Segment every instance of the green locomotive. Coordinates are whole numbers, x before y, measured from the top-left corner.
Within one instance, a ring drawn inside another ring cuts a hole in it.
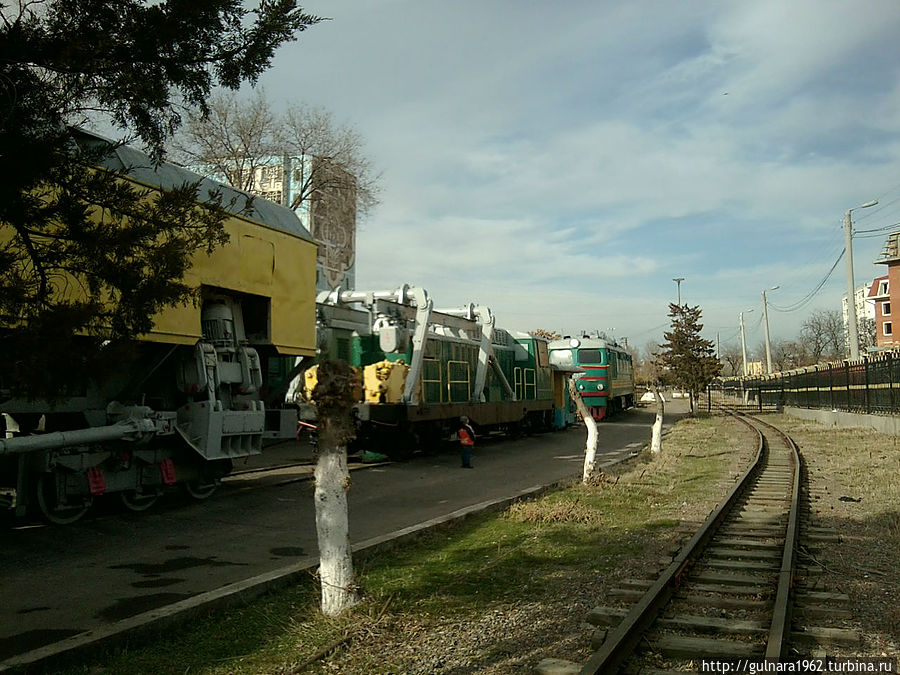
[[[575,375],[577,382],[576,386],[594,418],[599,421],[618,411],[634,406],[634,375],[631,355],[622,347],[614,342],[604,339],[585,335],[580,338],[572,337],[552,341],[549,345],[551,363],[558,367],[574,367],[583,371]]]
[[[360,390],[356,410],[359,422],[358,444],[395,457],[407,455],[417,448],[425,449],[454,433],[461,416],[467,416],[481,432],[502,431],[513,434],[565,425],[566,415],[557,411],[568,409],[563,377],[551,366],[547,340],[522,333],[513,334],[497,327],[491,309],[473,304],[451,309],[435,309],[428,293],[424,289],[404,286],[390,291],[345,291],[320,294],[317,305],[320,358],[344,359],[358,369]],[[302,391],[301,419],[312,425],[315,418],[315,405],[311,395],[316,379],[316,368],[308,369]]]

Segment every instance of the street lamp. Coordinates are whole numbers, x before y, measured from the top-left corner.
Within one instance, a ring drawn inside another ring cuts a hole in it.
[[[858,209],[867,208],[877,205],[876,199],[856,207],[849,209],[845,212],[844,221],[845,245],[847,265],[847,281],[848,335],[850,360],[859,360],[859,341],[855,299],[855,289],[852,248],[852,227],[851,212]]]
[[[765,332],[765,342],[767,365],[767,373],[772,375],[773,369],[772,364],[770,338],[767,308],[767,302],[766,295],[767,291],[775,290],[779,288],[777,285],[766,290],[763,290],[761,294],[762,295],[763,317]]]
[[[740,312],[739,316],[740,324],[740,330],[742,346],[743,364],[743,374],[745,378],[748,374],[747,355],[745,334],[743,318],[744,312]],[[753,309],[747,309],[746,312],[749,313],[753,311]]]
[[[673,281],[675,281],[677,285],[677,292],[678,304],[679,308],[681,306],[681,302],[680,287],[681,282],[685,280],[685,278],[678,277],[680,278],[673,278]]]

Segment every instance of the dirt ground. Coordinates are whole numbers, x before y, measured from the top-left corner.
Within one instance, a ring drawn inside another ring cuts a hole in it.
[[[845,621],[835,621],[827,625],[858,629],[863,637],[859,649],[836,648],[835,655],[860,656],[899,656],[900,652],[900,574],[898,568],[900,547],[900,437],[859,429],[841,429],[780,415],[766,415],[765,419],[792,435],[806,464],[811,497],[810,507],[812,524],[835,529],[840,535],[841,541],[828,544],[813,552],[811,562],[822,570],[821,581],[827,591],[848,594],[853,618]]]

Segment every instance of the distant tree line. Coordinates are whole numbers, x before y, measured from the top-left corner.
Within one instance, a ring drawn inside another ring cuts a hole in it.
[[[840,360],[847,357],[846,332],[841,312],[837,310],[817,310],[804,320],[796,339],[772,339],[770,342],[773,370],[781,371]],[[667,386],[673,385],[672,378],[666,371],[659,368],[658,357],[661,347],[655,342],[651,342],[635,354],[636,382],[647,386],[654,381]],[[738,376],[743,374],[743,356],[740,339],[721,345],[719,358],[722,376]],[[875,322],[871,319],[861,318],[859,324],[860,348],[864,349],[875,344]],[[766,362],[766,353],[764,340],[753,345],[747,344],[747,362]]]

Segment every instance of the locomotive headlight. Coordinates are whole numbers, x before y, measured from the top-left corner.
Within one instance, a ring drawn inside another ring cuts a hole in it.
[[[582,391],[585,389],[583,388],[585,388],[583,383],[579,383],[578,385],[578,389]]]
[[[569,345],[574,348],[575,348],[579,347],[581,343],[579,342],[581,341],[576,338],[571,338],[569,341]]]
[[[603,391],[604,389],[604,385],[601,383],[602,384],[598,384],[598,391]]]

